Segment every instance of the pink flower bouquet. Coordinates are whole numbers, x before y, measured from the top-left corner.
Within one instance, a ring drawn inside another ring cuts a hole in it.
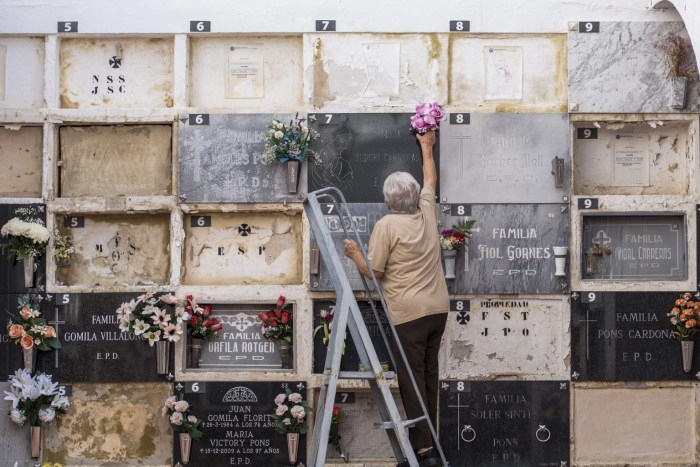
[[[429,131],[435,131],[439,129],[439,122],[444,121],[446,117],[443,112],[442,106],[437,102],[430,102],[428,103],[419,103],[416,107],[416,114],[411,117],[411,130],[412,134],[423,134]]]

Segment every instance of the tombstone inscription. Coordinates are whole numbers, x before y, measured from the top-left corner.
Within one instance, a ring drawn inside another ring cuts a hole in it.
[[[379,326],[383,328],[390,345],[393,339],[387,318],[379,302],[375,302],[380,319],[379,325],[375,319],[371,306],[368,302],[358,302],[359,307],[374,347],[380,362],[387,365],[390,371],[394,371],[389,352],[384,343]],[[360,359],[351,336],[347,331],[343,354],[341,360],[341,371],[359,371]],[[328,342],[323,343],[324,331],[322,327],[314,336],[314,373],[323,374],[328,348]],[[332,301],[314,301],[314,330],[323,324],[322,311],[332,313],[336,303]]]
[[[456,279],[448,281],[448,288],[452,294],[527,293],[560,293],[566,290],[566,277],[555,277],[555,263],[553,247],[569,245],[569,216],[561,211],[560,206],[550,204],[494,205],[474,204],[471,208],[471,218],[477,220],[472,235],[464,251],[457,254],[455,271]],[[443,225],[450,226],[457,223],[461,218],[446,216]]]
[[[348,203],[384,203],[382,188],[387,176],[396,171],[410,172],[422,186],[422,155],[416,139],[409,131],[411,114],[396,113],[366,114],[310,114],[309,119],[312,127],[320,133],[320,139],[313,144],[313,149],[318,153],[319,164],[309,164],[309,192],[333,185],[342,191]],[[435,144],[434,155],[439,171],[439,144]]]
[[[685,215],[640,215],[583,215],[582,248],[582,279],[609,280],[686,280],[688,272],[688,255],[686,237]]]
[[[463,467],[475,465],[503,466],[514,465],[545,466],[569,466],[569,382],[551,381],[451,381],[443,380],[440,384],[440,441],[448,461],[452,467]]]
[[[495,114],[470,114],[469,124],[443,122],[439,136],[443,150],[440,178],[441,196],[451,203],[560,203],[569,191],[569,177],[565,176],[569,167],[569,123],[567,114],[519,114],[499,113]]]
[[[25,287],[24,278],[24,270],[22,261],[8,261],[8,256],[9,252],[7,248],[0,248],[0,293],[11,293],[21,294],[30,291]],[[16,210],[22,208],[29,208],[33,209],[41,220],[46,223],[45,204],[2,204],[0,207],[0,227],[4,226],[8,221],[16,216]],[[46,268],[45,253],[35,258],[34,286],[39,290],[43,290],[46,282]],[[9,237],[0,237],[0,243],[6,243]]]
[[[147,343],[142,337],[120,331],[116,311],[121,304],[135,298],[139,293],[87,293],[85,294],[57,294],[55,298],[57,315],[60,319],[57,333],[63,347],[57,354],[57,358],[53,368],[62,381],[75,382],[154,382],[163,381],[164,377],[157,374],[156,367],[156,350]],[[171,346],[169,369],[174,370],[174,348]]]
[[[268,165],[261,162],[268,126],[273,119],[284,122],[290,121],[295,116],[290,114],[209,114],[207,125],[194,125],[187,121],[181,121],[179,128],[180,165],[179,194],[187,202],[237,202],[242,203],[265,202],[277,202],[297,200],[297,194],[289,194],[287,190],[287,167],[276,162]],[[306,192],[306,171],[302,170],[298,193]]]
[[[179,399],[182,394],[192,407],[191,413],[203,420],[201,427],[204,437],[192,443],[190,465],[203,466],[235,465],[240,466],[289,466],[286,436],[274,431],[275,424],[271,417],[275,412],[274,398],[279,394],[284,394],[287,388],[293,393],[299,393],[306,401],[306,382],[296,382],[211,382],[175,383],[174,390]],[[298,461],[306,463],[306,435],[301,435],[299,440]],[[175,433],[174,450],[174,466],[181,462],[179,444]]]
[[[578,381],[624,381],[693,380],[700,369],[700,359],[694,358],[691,373],[683,372],[680,343],[674,338],[673,327],[667,315],[671,310],[675,301],[680,297],[680,293],[664,292],[581,292],[579,297],[572,300],[572,371]]]

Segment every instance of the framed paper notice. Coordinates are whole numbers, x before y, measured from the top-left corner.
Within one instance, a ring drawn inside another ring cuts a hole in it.
[[[7,46],[0,45],[0,101],[5,101],[6,85],[6,64]]]
[[[612,174],[611,186],[650,186],[649,163],[649,134],[617,134],[613,145]]]
[[[254,45],[232,45],[229,47],[226,73],[226,83],[225,98],[229,99],[238,98],[262,98],[264,95],[264,74],[263,72],[264,62],[262,45]]]
[[[522,99],[522,47],[513,46],[507,47],[487,46],[483,48],[485,72],[485,89],[484,100],[518,100]]]

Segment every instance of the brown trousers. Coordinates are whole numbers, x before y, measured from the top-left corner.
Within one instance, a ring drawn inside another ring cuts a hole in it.
[[[441,340],[446,325],[447,313],[441,313],[424,317],[405,323],[396,326],[396,330],[414,376],[420,395],[424,402],[436,431],[439,383],[438,356]],[[396,346],[392,345],[397,367],[397,374],[400,392],[407,418],[412,419],[420,417],[422,413],[419,400],[413,388],[408,374]],[[421,421],[409,430],[409,436],[412,447],[416,450],[433,446],[432,436],[427,422]]]

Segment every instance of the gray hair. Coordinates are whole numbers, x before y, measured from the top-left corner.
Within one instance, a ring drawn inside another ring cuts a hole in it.
[[[383,192],[386,204],[393,211],[399,212],[414,213],[417,209],[420,186],[413,176],[406,172],[394,172],[387,177],[383,185]]]

